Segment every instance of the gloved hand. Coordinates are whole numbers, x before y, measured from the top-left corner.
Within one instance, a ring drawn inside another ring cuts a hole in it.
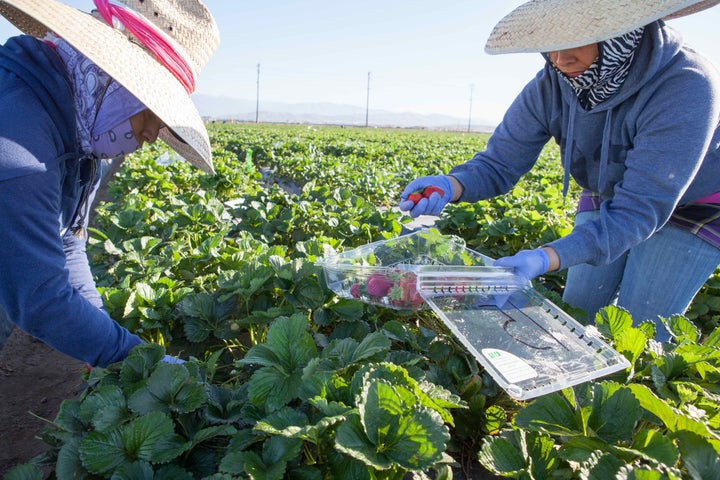
[[[495,260],[493,266],[508,267],[514,268],[517,274],[530,280],[546,272],[549,267],[549,258],[544,249],[540,248],[532,250],[522,250],[513,256],[505,257]]]
[[[186,362],[178,357],[174,357],[169,355],[165,355],[162,360],[164,362],[170,364],[181,364]]]
[[[399,204],[400,211],[408,211],[411,217],[415,218],[421,215],[439,215],[447,203],[451,202],[453,194],[452,185],[449,179],[443,175],[437,176],[425,176],[417,178],[410,183],[401,194],[401,200]]]

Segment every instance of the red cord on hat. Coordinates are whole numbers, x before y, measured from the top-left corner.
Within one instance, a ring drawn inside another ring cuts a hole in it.
[[[135,12],[122,6],[111,3],[107,0],[93,0],[100,14],[109,25],[114,26],[113,17],[117,20],[151,52],[178,80],[190,95],[195,89],[195,77],[188,63],[176,50],[166,38],[164,33],[153,24]]]

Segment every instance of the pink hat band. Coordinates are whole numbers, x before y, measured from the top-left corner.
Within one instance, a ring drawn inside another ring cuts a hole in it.
[[[161,64],[165,66],[178,80],[189,94],[194,92],[196,83],[194,74],[187,61],[178,52],[166,36],[150,22],[134,11],[124,6],[112,3],[108,0],[93,0],[102,18],[111,26],[116,26],[115,19],[119,22],[120,26],[129,32],[151,52]]]

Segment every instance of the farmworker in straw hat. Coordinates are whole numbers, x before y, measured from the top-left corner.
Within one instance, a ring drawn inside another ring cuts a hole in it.
[[[549,271],[569,268],[563,300],[586,311],[592,319],[597,310],[614,302],[628,310],[636,322],[652,319],[657,325],[657,339],[665,340],[670,337],[657,318],[685,312],[696,293],[720,263],[720,75],[710,61],[684,43],[681,35],[664,21],[708,8],[720,1],[656,0],[532,0],[521,5],[496,24],[484,48],[490,54],[533,52],[542,54],[547,63],[514,100],[483,151],[445,175],[420,177],[411,182],[401,196],[400,208],[415,217],[421,214],[437,215],[449,201],[478,201],[508,192],[524,173],[531,170],[546,142],[553,138],[559,145],[565,174],[563,191],[566,195],[571,175],[582,189],[573,232],[544,246],[497,260],[496,265],[512,267],[530,279]],[[433,185],[445,191],[415,204],[406,198],[411,192]]]
[[[0,13],[26,34],[10,38],[0,50],[0,245],[0,319],[8,320],[55,349],[94,366],[103,366],[124,359],[130,349],[143,341],[113,321],[105,311],[93,281],[85,251],[88,211],[100,178],[104,159],[123,156],[160,137],[183,157],[205,171],[213,172],[208,133],[189,96],[193,92],[197,75],[219,44],[218,29],[208,9],[198,0],[96,0],[92,15],[53,0],[0,0]]]

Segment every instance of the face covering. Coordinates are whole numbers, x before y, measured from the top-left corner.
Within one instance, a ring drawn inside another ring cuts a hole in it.
[[[132,153],[139,148],[131,127],[130,116],[146,108],[124,88],[120,87],[106,93],[103,97],[92,128],[90,141],[93,154],[98,158],[111,158]]]
[[[93,154],[98,158],[103,159],[107,159],[129,154],[138,149],[139,145],[132,130],[131,124],[129,118],[115,127],[105,132],[98,135],[92,135],[91,142]]]
[[[589,110],[611,97],[620,89],[629,72],[636,51],[642,39],[644,27],[599,43],[599,55],[595,62],[580,76],[573,78],[567,77],[551,63],[548,53],[543,53],[544,57],[567,83],[573,88],[583,108]]]

